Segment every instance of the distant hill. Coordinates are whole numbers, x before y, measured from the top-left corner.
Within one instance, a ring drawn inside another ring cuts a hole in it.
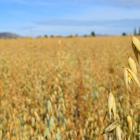
[[[8,32],[3,32],[1,33],[0,34],[0,38],[19,38],[20,36],[16,34]]]

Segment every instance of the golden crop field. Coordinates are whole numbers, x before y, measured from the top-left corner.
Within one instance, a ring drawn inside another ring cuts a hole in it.
[[[0,42],[0,140],[140,140],[140,87],[135,82],[131,81],[131,91],[127,91],[124,78],[124,67],[128,67],[128,58],[131,57],[136,62],[138,73],[138,78],[140,78],[140,66],[137,61],[132,48],[132,39],[129,35],[128,37],[90,37],[84,38],[80,37],[72,38],[60,38],[20,39],[1,39]],[[128,79],[130,84],[130,79]]]

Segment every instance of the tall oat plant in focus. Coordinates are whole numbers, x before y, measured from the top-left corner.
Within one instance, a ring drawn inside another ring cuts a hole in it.
[[[103,133],[104,137],[105,140],[140,140],[140,116],[138,115],[137,121],[133,112],[134,107],[133,109],[131,106],[130,95],[133,94],[132,89],[134,84],[138,86],[139,89],[140,87],[140,83],[138,77],[137,65],[133,58],[129,57],[128,60],[128,67],[124,67],[124,80],[126,89],[125,100],[125,110],[123,110],[124,116],[124,118],[120,117],[118,111],[119,113],[119,109],[117,106],[113,92],[110,92],[108,98],[108,114],[109,118],[108,121],[109,125],[105,128]],[[139,63],[140,45],[140,41],[135,37],[132,37],[132,46],[138,65]]]

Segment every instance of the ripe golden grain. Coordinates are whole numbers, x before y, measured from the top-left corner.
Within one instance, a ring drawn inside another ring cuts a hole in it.
[[[129,133],[130,135],[133,131],[133,124],[132,117],[128,115],[127,117],[127,121]]]
[[[116,108],[116,104],[114,96],[112,93],[112,92],[109,93],[108,102],[108,106],[110,121],[113,117],[114,119],[115,120],[117,116]]]
[[[140,48],[140,42],[137,38],[133,36],[132,39],[132,45],[134,53],[138,62],[139,62],[139,58]]]
[[[132,79],[138,86],[139,88],[140,86],[140,84],[139,80],[136,75],[131,69],[127,68],[127,70],[130,74],[132,78]]]
[[[133,93],[128,95],[125,91],[122,81],[122,73],[121,68],[118,64],[127,63],[123,58],[128,58],[127,54],[131,54],[131,49],[128,49],[130,37],[104,37],[100,38],[96,37],[97,38],[69,38],[65,39],[61,38],[62,42],[54,38],[36,39],[0,40],[0,79],[2,86],[0,82],[0,118],[1,122],[0,127],[0,140],[21,139],[46,140],[44,139],[53,140],[82,140],[86,139],[91,140],[95,139],[97,140],[103,140],[102,136],[99,138],[100,133],[104,130],[106,140],[112,140],[116,139],[121,140],[122,136],[128,137],[130,132],[135,134],[130,138],[133,140],[137,138],[139,134],[139,104],[133,105],[134,102],[139,103],[139,93],[136,87],[132,88]],[[138,76],[131,67],[125,68],[124,73],[127,85],[130,86],[130,83],[134,81],[133,77]],[[127,113],[134,117],[133,128],[129,133],[129,126],[127,125]],[[113,93],[108,102],[110,107],[107,108],[107,90],[108,88],[112,89]],[[129,96],[130,102],[128,102],[130,107],[126,108],[126,104],[124,103]],[[111,117],[108,119],[105,114],[108,109]],[[130,108],[134,110],[134,114],[133,116],[130,112]],[[110,73],[108,66],[115,72]],[[133,48],[138,52],[137,48],[133,44]],[[128,68],[136,75],[134,76],[128,69]],[[111,86],[108,86],[109,82]]]
[[[131,78],[129,73],[128,72],[127,68],[124,68],[124,77],[125,85],[127,90],[131,90],[130,89],[129,83],[131,82]]]
[[[137,69],[135,61],[130,57],[128,59],[128,63],[131,70],[137,75]]]
[[[132,38],[132,42],[134,45],[135,48],[136,46],[137,51],[140,52],[140,42],[137,38],[133,36]]]
[[[123,138],[122,133],[123,135],[121,128],[119,124],[116,128],[116,136],[117,140],[123,140]]]

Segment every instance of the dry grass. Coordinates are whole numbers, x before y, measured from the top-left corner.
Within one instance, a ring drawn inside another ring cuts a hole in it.
[[[123,67],[128,66],[128,59],[130,55],[136,62],[136,59],[132,48],[131,37],[98,37],[96,38],[73,38],[33,39],[1,40],[0,41],[0,140],[105,140],[107,136],[103,135],[109,132],[111,136],[115,133],[109,130],[115,126],[118,140],[121,138],[120,131],[122,131],[123,139],[129,138],[133,140],[140,140],[140,95],[138,86],[132,83],[131,87],[131,95],[126,90],[123,75]],[[119,115],[119,124],[111,118],[109,120],[108,107],[108,94],[111,90],[115,101],[116,111],[116,119]],[[125,99],[129,96],[129,106],[126,106],[128,100]],[[137,71],[138,78],[140,67]]]

